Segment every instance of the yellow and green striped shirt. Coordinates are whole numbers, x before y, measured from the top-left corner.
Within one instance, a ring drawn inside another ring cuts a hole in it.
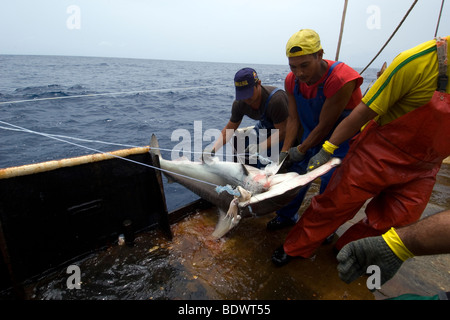
[[[362,99],[365,104],[379,115],[377,121],[380,125],[384,125],[401,116],[429,102],[437,88],[438,80],[438,65],[436,47],[436,40],[431,40],[405,51],[398,55]],[[450,57],[450,45],[448,45],[449,37],[447,37],[447,56]],[[449,93],[450,81],[446,88],[446,92]],[[450,75],[449,68],[446,75]]]

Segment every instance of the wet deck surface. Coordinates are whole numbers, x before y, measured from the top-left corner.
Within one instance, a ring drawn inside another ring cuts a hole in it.
[[[185,299],[189,300],[204,299],[333,300],[364,300],[383,299],[409,293],[424,295],[435,295],[439,290],[450,291],[450,255],[419,257],[406,261],[396,276],[374,294],[366,288],[366,278],[362,277],[351,284],[346,284],[339,279],[336,268],[337,264],[332,244],[322,245],[313,259],[295,260],[280,268],[274,266],[270,260],[273,252],[284,240],[289,230],[271,232],[266,230],[266,224],[274,215],[242,219],[237,228],[220,240],[211,239],[218,217],[217,209],[213,208],[194,214],[172,226],[173,238],[171,242],[157,231],[140,234],[136,239],[134,246],[112,246],[106,250],[86,258],[77,264],[81,270],[81,290],[67,290],[66,280],[68,276],[65,269],[26,288],[27,299]],[[443,164],[431,200],[423,216],[436,213],[450,208],[450,164]],[[341,227],[337,233],[341,234],[353,221],[357,221],[364,215],[361,211],[354,219]],[[318,189],[314,184],[301,210],[307,206],[311,197]]]

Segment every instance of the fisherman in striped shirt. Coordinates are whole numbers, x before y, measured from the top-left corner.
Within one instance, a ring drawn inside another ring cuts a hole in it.
[[[447,59],[450,54],[449,37],[430,40],[398,55],[375,83],[355,109],[339,125],[328,140],[327,145],[312,158],[308,165],[309,170],[316,168],[331,159],[334,150],[344,141],[363,128],[354,139],[342,164],[335,172],[323,194],[313,197],[311,204],[288,235],[283,246],[277,249],[272,258],[275,264],[282,265],[288,262],[294,257],[310,258],[323,241],[344,223],[353,218],[366,202],[370,199],[365,210],[366,217],[348,229],[335,244],[337,250],[352,241],[362,238],[381,235],[390,229],[411,224],[420,218],[429,200],[442,161],[450,155],[450,106]]]

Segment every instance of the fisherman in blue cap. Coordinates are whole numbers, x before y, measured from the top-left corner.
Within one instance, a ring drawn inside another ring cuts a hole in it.
[[[221,132],[221,138],[217,139],[212,148],[205,148],[204,154],[215,154],[223,145],[229,141],[240,125],[244,116],[247,116],[257,121],[254,129],[258,139],[247,144],[245,150],[237,150],[238,154],[243,152],[247,155],[263,154],[271,157],[271,150],[274,150],[272,145],[276,143],[277,156],[281,147],[280,143],[284,140],[288,115],[288,101],[286,92],[278,88],[271,86],[263,86],[255,70],[251,68],[243,68],[236,73],[234,79],[236,98],[232,105],[231,116],[228,122]],[[271,129],[277,129],[276,134],[271,134]],[[255,166],[261,167],[259,160]],[[262,134],[262,129],[266,129],[265,134]]]

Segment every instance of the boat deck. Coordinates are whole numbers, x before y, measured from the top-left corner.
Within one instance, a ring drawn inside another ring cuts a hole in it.
[[[273,232],[267,231],[265,225],[274,215],[243,219],[238,226],[222,239],[216,240],[211,238],[218,216],[217,209],[213,207],[195,213],[172,225],[173,237],[171,241],[159,231],[151,231],[139,234],[136,238],[133,246],[114,246],[88,257],[77,263],[82,273],[80,290],[69,290],[66,286],[67,274],[65,268],[56,274],[29,285],[26,289],[27,299],[177,299],[196,300],[200,299],[215,300],[245,299],[272,300],[370,300],[394,297],[407,293],[430,296],[442,291],[450,291],[450,255],[418,257],[406,261],[395,277],[373,294],[366,287],[366,277],[362,277],[349,285],[340,280],[336,269],[337,263],[332,249],[334,244],[321,245],[313,259],[295,260],[280,268],[274,266],[271,261],[272,252],[285,240],[288,230]],[[429,205],[422,216],[427,216],[450,208],[450,163],[442,165]],[[355,218],[338,229],[338,235],[364,215],[362,209]],[[301,210],[305,208],[318,188],[314,183]]]

